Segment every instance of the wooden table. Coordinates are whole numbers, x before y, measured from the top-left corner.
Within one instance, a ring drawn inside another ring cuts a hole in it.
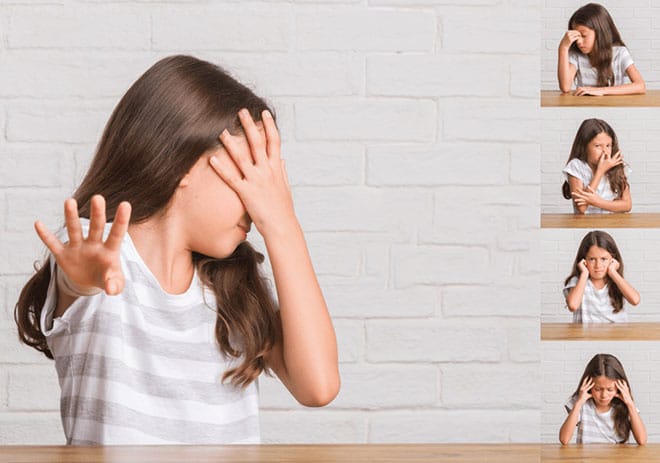
[[[470,463],[475,462],[503,463],[520,462],[539,462],[540,448],[538,444],[364,444],[360,445],[257,445],[235,446],[197,446],[83,447],[51,446],[12,446],[0,447],[0,463],[134,463],[138,462],[177,463],[189,462],[202,463],[220,462],[225,463],[279,463],[284,462],[299,463],[333,463],[340,462],[363,463],[397,463],[414,462],[421,463],[444,462]]]
[[[646,94],[642,95],[594,96],[574,96],[570,93],[564,93],[558,91],[541,90],[541,107],[548,107],[571,106],[594,106],[625,107],[656,107],[660,106],[660,90],[647,90]]]
[[[541,214],[541,228],[590,228],[594,229],[605,228],[660,228],[660,213],[628,213],[606,214],[575,214],[565,213],[563,214]]]
[[[641,323],[592,323],[588,324],[570,323],[541,323],[541,339],[545,341],[552,340],[569,340],[573,341],[590,340],[611,340],[615,341],[624,340],[644,340],[642,341],[660,340],[660,323],[646,322]]]
[[[559,445],[543,444],[541,447],[541,461],[545,463],[568,462],[588,462],[599,463],[620,462],[625,463],[660,462],[660,444],[649,444],[644,446],[630,445],[605,444],[571,445],[563,446]]]

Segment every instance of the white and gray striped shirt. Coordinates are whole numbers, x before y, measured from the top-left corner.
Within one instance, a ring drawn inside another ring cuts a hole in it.
[[[67,443],[76,445],[97,444],[187,444],[259,443],[258,395],[256,381],[243,390],[221,383],[222,374],[233,364],[220,353],[215,337],[215,300],[212,293],[203,287],[196,273],[188,290],[184,294],[172,295],[165,292],[139,255],[127,233],[121,246],[121,262],[126,285],[120,295],[112,296],[101,293],[94,296],[78,298],[61,317],[52,319],[56,303],[56,282],[52,277],[41,319],[42,329],[53,354],[61,388],[61,415]],[[51,276],[56,266],[51,257]],[[88,222],[84,221],[83,228],[86,235]],[[63,230],[59,239],[67,238]]]
[[[582,407],[580,411],[577,427],[576,444],[603,443],[620,443],[625,440],[617,435],[614,428],[613,411],[613,407],[603,413],[598,412],[592,399],[588,399]],[[571,397],[564,407],[568,413],[573,409],[576,399],[575,397]]]

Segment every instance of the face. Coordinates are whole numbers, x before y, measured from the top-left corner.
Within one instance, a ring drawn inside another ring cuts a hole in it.
[[[617,393],[616,380],[608,378],[604,376],[599,376],[594,378],[594,385],[590,391],[595,404],[600,408],[608,407],[610,403]]]
[[[611,254],[606,250],[597,246],[593,245],[589,249],[585,257],[586,265],[589,272],[589,277],[593,280],[603,280],[606,276],[608,267],[612,260]]]
[[[186,231],[186,239],[191,250],[211,257],[222,258],[229,256],[236,248],[246,238],[251,226],[251,221],[242,202],[236,192],[229,187],[216,173],[209,163],[209,158],[213,155],[219,158],[230,156],[221,146],[202,155],[184,178],[177,190],[177,194],[180,200],[178,210],[182,217],[183,227]],[[247,145],[247,140],[243,137],[241,141]]]
[[[590,166],[596,167],[601,157],[606,154],[611,155],[612,149],[612,139],[606,132],[601,132],[592,139],[587,145],[586,154],[587,152],[587,161]]]
[[[577,41],[577,45],[581,52],[585,54],[589,54],[593,50],[595,42],[595,31],[586,26],[582,25],[577,25],[574,30],[578,31],[580,33],[580,37]]]

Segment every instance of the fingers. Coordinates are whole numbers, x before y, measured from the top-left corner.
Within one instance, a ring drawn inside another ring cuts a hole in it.
[[[51,232],[47,228],[41,221],[36,221],[34,225],[36,231],[39,237],[42,241],[47,247],[54,256],[59,255],[63,248],[63,245],[57,237]]]
[[[267,159],[266,150],[266,135],[262,134],[252,118],[248,110],[244,108],[240,110],[238,115],[245,133],[249,145],[252,158],[255,164],[265,161]]]
[[[241,188],[243,180],[241,173],[234,163],[230,158],[224,156],[220,157],[216,156],[211,156],[209,159],[209,163],[214,170],[226,184],[236,192],[238,193]]]
[[[93,241],[101,241],[103,237],[103,234],[106,222],[105,199],[100,195],[94,195],[91,199],[90,224],[89,229],[88,240]]]
[[[82,230],[80,222],[76,199],[70,198],[65,201],[64,206],[65,223],[70,243],[74,245],[80,243],[83,239]]]
[[[117,272],[113,273],[109,273],[105,278],[104,283],[104,291],[109,295],[116,295],[121,293],[123,289],[124,285],[124,278],[122,272]]]
[[[254,167],[254,163],[249,147],[242,146],[243,144],[238,137],[233,137],[226,128],[220,135],[220,140],[229,156],[241,172],[244,178],[250,171]]]
[[[274,160],[278,160],[280,157],[280,152],[281,142],[279,133],[274,120],[270,111],[266,110],[262,112],[262,120],[266,136],[267,150],[268,157]]]
[[[125,201],[121,203],[117,208],[111,229],[105,243],[106,247],[110,250],[119,250],[122,241],[127,231],[129,222],[130,222],[131,204]]]

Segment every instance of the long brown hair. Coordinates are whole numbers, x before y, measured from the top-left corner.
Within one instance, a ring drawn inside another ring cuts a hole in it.
[[[589,3],[575,11],[569,20],[568,26],[569,30],[575,29],[579,25],[585,26],[595,31],[595,41],[593,49],[588,55],[591,65],[596,68],[598,77],[597,86],[614,86],[614,74],[612,68],[612,46],[625,46],[616,27],[612,18],[606,8],[599,4],[593,3]],[[571,50],[581,54],[576,41],[571,46]]]
[[[573,264],[571,273],[564,281],[565,286],[574,277],[579,277],[580,273],[579,264],[581,260],[585,259],[588,252],[593,245],[606,250],[612,257],[618,261],[620,265],[617,271],[622,277],[624,274],[624,263],[615,241],[613,237],[606,232],[597,230],[589,232],[585,235],[580,244]],[[623,295],[617,284],[610,284],[609,276],[605,277],[608,287],[608,294],[615,313],[620,312],[623,308]]]
[[[583,121],[578,129],[574,139],[568,159],[566,164],[576,158],[588,164],[588,156],[587,149],[588,145],[595,137],[601,133],[606,133],[612,140],[611,154],[614,155],[619,151],[619,146],[618,139],[614,130],[606,121],[600,119],[592,118]],[[624,164],[621,164],[607,171],[606,176],[610,184],[611,189],[617,198],[621,198],[624,191],[629,187]],[[570,187],[566,180],[562,186],[563,196],[567,199],[572,199]]]
[[[594,356],[589,362],[586,367],[576,390],[573,395],[574,399],[578,397],[581,386],[586,378],[594,378],[603,376],[611,380],[624,380],[629,389],[632,398],[632,391],[624,369],[620,361],[614,355],[601,353]],[[626,443],[630,436],[631,427],[628,409],[624,402],[620,398],[614,397],[611,403],[613,411],[614,428],[617,435],[622,439],[622,443]]]
[[[131,223],[139,223],[164,212],[180,181],[204,152],[219,145],[218,136],[225,128],[234,133],[242,130],[237,114],[241,108],[247,108],[255,120],[260,120],[262,111],[269,108],[266,102],[217,66],[190,56],[177,55],[160,60],[144,73],[129,89],[115,108],[106,126],[87,174],[73,196],[78,202],[80,216],[89,218],[91,197],[98,193],[105,197],[108,221],[112,221],[119,203],[126,200],[132,204]],[[244,241],[228,258],[218,259],[194,253],[193,258],[202,282],[214,291],[217,306],[216,337],[221,351],[228,356],[243,359],[238,366],[225,372],[223,379],[242,387],[248,386],[265,368],[264,356],[280,337],[280,327],[274,301],[259,268],[264,257]],[[51,275],[48,258],[23,288],[15,308],[15,319],[18,326],[20,340],[53,358],[39,323]]]

